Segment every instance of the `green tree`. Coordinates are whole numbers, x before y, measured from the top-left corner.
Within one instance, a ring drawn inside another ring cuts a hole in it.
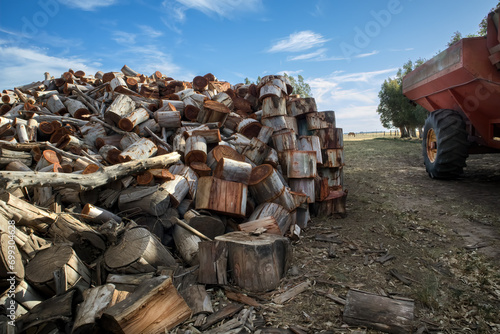
[[[310,85],[306,82],[305,81],[303,77],[299,74],[296,80],[293,76],[289,76],[286,72],[284,75],[289,80],[291,85],[293,88],[293,94],[298,94],[302,97],[311,97],[312,95],[311,89]]]
[[[486,15],[483,19],[479,25],[479,29],[477,33],[480,36],[486,36],[487,32],[487,16],[489,15]],[[490,12],[500,8],[500,0],[499,2],[495,7],[490,10]]]
[[[456,31],[452,36],[450,41],[449,41],[447,45],[448,47],[454,44],[459,41],[463,38],[461,33],[458,31]]]
[[[247,76],[244,80],[244,84],[247,85],[251,84],[252,83]]]
[[[380,119],[383,126],[388,129],[395,128],[399,128],[402,137],[407,137],[416,136],[416,129],[418,128],[421,134],[423,126],[428,113],[424,108],[418,105],[414,105],[403,95],[402,88],[402,80],[404,76],[425,62],[422,58],[413,63],[411,59],[399,69],[395,78],[388,78],[382,85],[379,94],[380,102],[376,112],[380,115]]]

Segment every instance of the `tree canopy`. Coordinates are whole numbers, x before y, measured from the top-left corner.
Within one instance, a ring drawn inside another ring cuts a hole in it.
[[[403,95],[402,86],[402,80],[404,76],[425,62],[422,58],[414,62],[410,60],[399,69],[395,78],[388,78],[382,85],[379,94],[380,103],[376,111],[380,116],[380,121],[385,128],[399,128],[401,132],[401,137],[407,137],[414,134],[416,128],[422,129],[428,113],[424,108],[418,105],[414,105]]]
[[[302,97],[312,97],[311,87],[310,86],[300,74],[295,78],[291,76],[284,72],[284,76],[287,77],[290,82],[290,83],[293,88],[293,94],[298,94]],[[247,76],[244,80],[245,85],[246,84],[251,84],[253,83]],[[255,84],[257,84],[261,81],[261,77],[259,76],[256,81]]]

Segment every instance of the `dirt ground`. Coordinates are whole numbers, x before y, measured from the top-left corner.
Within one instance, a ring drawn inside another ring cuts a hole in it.
[[[316,219],[303,231],[301,239],[293,244],[294,255],[291,268],[281,287],[282,291],[309,279],[313,286],[282,306],[275,306],[262,312],[269,327],[287,328],[296,324],[311,333],[347,333],[355,331],[342,321],[343,306],[326,297],[325,293],[343,298],[351,288],[383,295],[411,298],[415,301],[415,320],[413,332],[424,333],[500,333],[500,155],[476,155],[468,158],[468,166],[462,179],[450,181],[431,180],[426,174],[421,155],[420,141],[386,138],[369,140],[345,141],[345,185],[349,192],[347,200],[348,216],[343,219]],[[385,251],[394,258],[383,263],[377,261]],[[327,235],[338,242],[316,241],[318,235]],[[400,274],[406,283],[396,278],[391,272]],[[362,328],[361,333],[377,333],[372,330]]]

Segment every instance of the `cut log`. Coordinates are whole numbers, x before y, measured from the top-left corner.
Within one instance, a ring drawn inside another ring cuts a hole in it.
[[[317,108],[316,104],[315,99],[311,97],[302,98],[294,98],[290,99],[287,103],[287,109],[288,115],[293,116],[299,116],[304,114],[313,113],[317,112]]]
[[[195,76],[197,77],[193,78],[192,85],[193,83],[193,89],[194,89],[201,92],[202,91],[206,90],[208,88],[208,84],[209,82],[205,77],[201,76]]]
[[[194,94],[182,100],[183,101],[185,105],[184,112],[184,117],[191,121],[196,121],[200,112],[200,111],[203,107],[204,101],[206,100],[206,96],[201,94]]]
[[[262,125],[260,122],[255,119],[249,118],[247,118],[242,120],[237,124],[236,131],[242,134],[246,137],[250,139],[259,136],[260,130],[261,132]]]
[[[299,148],[296,136],[294,132],[290,130],[286,129],[288,130],[284,130],[277,132],[275,131],[273,135],[272,134],[273,145],[277,152],[283,152],[287,150],[298,150]]]
[[[269,96],[262,99],[262,117],[264,118],[278,116],[283,116],[287,115],[286,102],[286,97]]]
[[[218,163],[221,159],[226,158],[231,159],[236,161],[245,162],[245,157],[229,146],[223,145],[218,145],[213,148],[207,155],[207,165],[214,171]]]
[[[121,119],[118,123],[119,128],[125,131],[132,131],[135,126],[142,123],[146,121],[150,118],[149,112],[144,108],[137,108],[132,112],[125,117]]]
[[[107,145],[115,146],[116,147],[120,147],[120,142],[123,136],[121,135],[109,135],[111,136],[107,136],[101,137],[96,139],[95,143],[95,147],[99,150],[102,146]]]
[[[252,292],[264,292],[275,289],[279,286],[281,278],[285,275],[291,260],[291,248],[289,240],[284,237],[266,233],[256,236],[243,232],[233,232],[217,237],[216,240],[227,243],[228,253],[228,263],[231,276],[237,286]]]
[[[117,147],[119,147],[123,150],[125,150],[132,145],[139,141],[141,138],[139,135],[134,132],[126,132],[122,137],[120,141],[120,145]]]
[[[254,232],[259,229],[264,229],[266,233],[282,235],[282,233],[277,222],[275,218],[271,216],[266,217],[251,221],[244,223],[238,225],[238,230],[250,233]]]
[[[10,217],[15,219],[17,224],[27,226],[42,234],[46,233],[50,224],[54,222],[57,217],[56,214],[37,207],[6,192],[1,194],[0,195],[0,200],[1,202],[12,216]],[[26,174],[26,172],[16,172],[19,173]]]
[[[258,139],[266,144],[268,144],[270,139],[271,139],[274,132],[274,129],[266,126],[263,126],[260,130],[259,135],[258,133],[257,139]]]
[[[218,163],[214,171],[214,177],[224,180],[242,183],[246,185],[249,183],[252,171],[252,166],[248,163],[234,160],[227,158],[222,158]]]
[[[302,229],[306,228],[309,224],[311,221],[310,213],[309,212],[309,208],[307,205],[307,208],[300,208],[302,207],[297,208],[296,215],[296,224]]]
[[[17,284],[8,277],[9,283],[14,283],[15,289],[12,291],[10,286],[8,287],[0,298],[0,305],[6,309],[9,315],[13,315],[9,309],[11,303],[15,302],[16,306],[15,315],[16,318],[26,313],[45,300],[36,290],[23,280]],[[11,320],[15,320],[12,317]]]
[[[247,187],[245,184],[223,180],[212,177],[203,177],[198,180],[198,189],[196,199],[196,210],[204,209],[232,216],[244,217],[246,213],[247,193]]]
[[[284,234],[288,231],[292,223],[292,219],[288,210],[287,210],[282,206],[278,204],[274,203],[264,203],[259,205],[258,205],[249,217],[248,222],[261,219],[267,217],[274,217],[278,224],[280,229],[281,233]]]
[[[261,118],[262,125],[267,126],[273,128],[275,132],[281,130],[285,129],[289,129],[288,126],[287,119],[283,116],[275,116],[273,117]]]
[[[229,108],[223,104],[212,100],[206,100],[203,105],[203,112],[199,113],[197,118],[198,122],[203,123],[219,122],[221,127],[223,125],[227,118],[230,112]]]
[[[331,188],[333,189],[331,190],[342,190],[342,187],[344,183],[343,168],[339,167],[340,168],[318,168],[318,176],[327,180],[327,186]]]
[[[119,94],[117,98],[113,101],[104,114],[104,117],[106,121],[113,123],[117,125],[121,119],[126,117],[135,110],[136,105],[134,101],[130,97],[126,95]]]
[[[155,119],[157,122],[159,126],[169,129],[176,129],[180,127],[181,127],[181,113],[178,111],[156,111],[155,114]]]
[[[330,191],[329,195],[321,201],[316,200],[316,202],[312,204],[311,209],[311,214],[317,217],[325,217],[344,218],[346,215],[346,206],[347,190],[342,191],[341,190],[337,191]]]
[[[198,274],[198,282],[202,284],[210,284],[227,285],[227,263],[228,249],[225,242],[213,241],[201,241],[199,244],[199,254],[200,266]]]
[[[187,165],[193,162],[203,162],[203,163],[207,162],[207,143],[204,137],[198,136],[191,136],[186,139],[186,145],[184,153],[184,160]]]
[[[51,224],[48,233],[52,238],[57,239],[61,238],[65,240],[81,246],[85,241],[90,243],[95,248],[102,250],[106,249],[104,239],[100,234],[90,226],[68,214],[64,213],[59,215],[53,224]]]
[[[270,202],[274,200],[280,196],[283,192],[285,188],[277,171],[270,165],[264,164],[253,168],[251,176],[249,183],[249,189],[252,196],[258,203]]]
[[[413,300],[404,299],[395,299],[357,290],[351,289],[347,294],[346,303],[344,308],[343,317],[344,322],[350,325],[367,327],[389,333],[394,333],[399,334],[411,332],[413,328],[414,310],[414,304]]]
[[[127,188],[120,193],[118,200],[118,206],[119,210],[125,213],[134,213],[143,212],[148,214],[161,216],[166,212],[170,204],[170,193],[163,188],[155,186],[151,187],[143,187]]]
[[[320,138],[321,148],[324,149],[338,149],[343,148],[343,133],[342,128],[327,128],[329,129],[324,129],[314,130],[314,134]]]
[[[251,140],[248,146],[246,146],[242,153],[245,156],[256,165],[260,165],[265,159],[268,155],[271,149],[268,145],[258,139],[254,137]]]
[[[84,119],[89,118],[92,113],[83,103],[77,100],[69,99],[64,100],[64,104],[66,107],[71,116],[78,119]]]
[[[323,111],[321,112],[310,113],[306,115],[306,119],[308,127],[308,130],[315,130],[332,128],[336,128],[335,111]]]
[[[260,88],[259,95],[259,99],[262,100],[268,97],[276,97],[280,98],[283,94],[281,85],[279,86],[275,85],[274,82],[268,82],[264,84],[263,85],[259,84]]]
[[[232,110],[234,106],[232,98],[226,93],[224,92],[220,92],[212,99],[227,106],[230,110]]]
[[[194,170],[198,177],[210,176],[212,174],[212,170],[210,168],[206,163],[198,162],[192,162],[190,165],[190,167]]]
[[[216,216],[212,215],[201,214],[194,210],[189,210],[184,214],[184,218],[189,225],[190,226],[204,235],[211,239],[213,239],[217,236],[225,233],[226,227],[222,220]]]
[[[39,251],[26,267],[26,280],[34,287],[43,294],[48,297],[56,295],[56,283],[54,275],[55,271],[63,270],[65,273],[65,280],[68,289],[75,288],[82,292],[90,287],[91,281],[91,274],[89,270],[83,262],[79,258],[75,252],[70,246],[64,245],[53,245],[52,247]]]
[[[315,193],[315,179],[313,178],[306,178],[302,179],[289,179],[289,184],[292,191],[304,193],[307,197],[307,203],[314,203],[316,198]]]
[[[106,136],[107,135],[106,130],[101,124],[97,123],[98,124],[88,124],[82,127],[80,127],[80,131],[84,139],[84,142],[91,147],[92,147],[96,146],[96,142],[98,138],[102,138]]]
[[[20,318],[15,323],[15,328],[21,333],[40,333],[40,330],[51,330],[51,332],[66,332],[66,328],[70,328],[70,324],[74,316],[74,304],[77,293],[73,290],[59,296],[55,296],[37,305],[29,312]]]
[[[198,183],[198,179],[199,179],[195,171],[191,168],[187,166],[181,165],[173,165],[170,170],[172,174],[176,174],[182,176],[187,180],[189,187],[189,198],[194,199],[196,195]]]
[[[84,294],[84,301],[79,306],[71,333],[74,334],[84,334],[96,332],[96,320],[100,318],[105,309],[111,305],[115,292],[115,286],[112,284],[107,284],[86,290]]]
[[[103,145],[99,150],[99,155],[107,162],[113,165],[120,163],[120,155],[122,152],[117,147],[110,145]],[[85,166],[86,167],[89,165]]]
[[[323,162],[323,158],[321,150],[321,144],[318,136],[300,136],[298,140],[298,150],[305,151],[314,151],[316,152],[316,156],[317,164],[322,164]]]
[[[0,288],[4,291],[13,283],[8,281],[14,276],[15,277],[15,281],[20,282],[24,279],[25,273],[21,254],[13,239],[16,229],[13,219],[8,223],[7,231],[0,232],[0,277],[2,280],[0,283]]]
[[[29,166],[31,165],[33,160],[31,154],[27,152],[17,151],[12,151],[4,148],[0,148],[0,166],[3,167],[8,164],[16,161],[21,162],[26,165]]]
[[[190,318],[192,313],[191,310],[175,288],[170,277],[166,276],[158,276],[145,281],[132,293],[124,300],[109,308],[104,312],[99,322],[101,327],[113,333],[137,334],[135,333],[162,334]]]
[[[105,252],[104,257],[105,264],[109,271],[115,273],[127,273],[131,274],[144,273],[154,271],[160,266],[170,266],[175,265],[176,261],[167,249],[147,229],[138,227],[129,230],[124,233],[120,241],[117,245],[112,246]]]
[[[173,180],[166,181],[159,187],[167,191],[170,195],[170,204],[173,208],[177,208],[183,199],[185,198],[189,191],[189,184],[187,180],[184,176],[179,175],[175,175]]]
[[[214,312],[211,301],[210,297],[207,293],[204,285],[196,284],[190,284],[182,290],[181,294],[192,311],[194,316],[202,315],[206,316]]]
[[[127,162],[133,160],[147,159],[155,155],[158,149],[154,142],[147,138],[142,138],[122,151],[122,152],[119,156],[119,160],[122,162]]]
[[[119,223],[123,220],[120,217],[113,213],[109,211],[95,206],[91,204],[87,203],[84,207],[81,212],[82,218],[89,221],[99,223],[104,223],[110,220],[113,220]]]
[[[317,174],[316,151],[298,151],[288,150],[283,153],[286,169],[286,174],[288,178],[314,178]]]
[[[271,149],[269,153],[262,163],[267,164],[268,164],[275,168],[278,168],[279,162],[279,157],[277,152],[275,149]]]
[[[58,95],[51,95],[47,101],[47,108],[54,114],[58,115],[62,115],[67,111],[66,107],[60,99]]]
[[[173,236],[176,248],[181,256],[188,265],[193,266],[199,264],[198,249],[199,251],[198,243],[201,242],[201,238],[195,235],[179,225],[174,225]]]
[[[344,158],[343,149],[323,149],[325,150],[321,150],[322,156],[323,156],[321,165],[324,167],[331,168],[336,167],[340,167],[344,166]]]

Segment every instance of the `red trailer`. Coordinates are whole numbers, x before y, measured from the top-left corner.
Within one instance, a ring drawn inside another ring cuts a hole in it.
[[[403,78],[403,91],[404,95],[430,112],[424,127],[422,148],[426,169],[431,178],[455,178],[462,175],[468,153],[500,153],[500,71],[500,37],[498,31],[498,12],[489,13],[487,37],[464,38],[422,65]]]

